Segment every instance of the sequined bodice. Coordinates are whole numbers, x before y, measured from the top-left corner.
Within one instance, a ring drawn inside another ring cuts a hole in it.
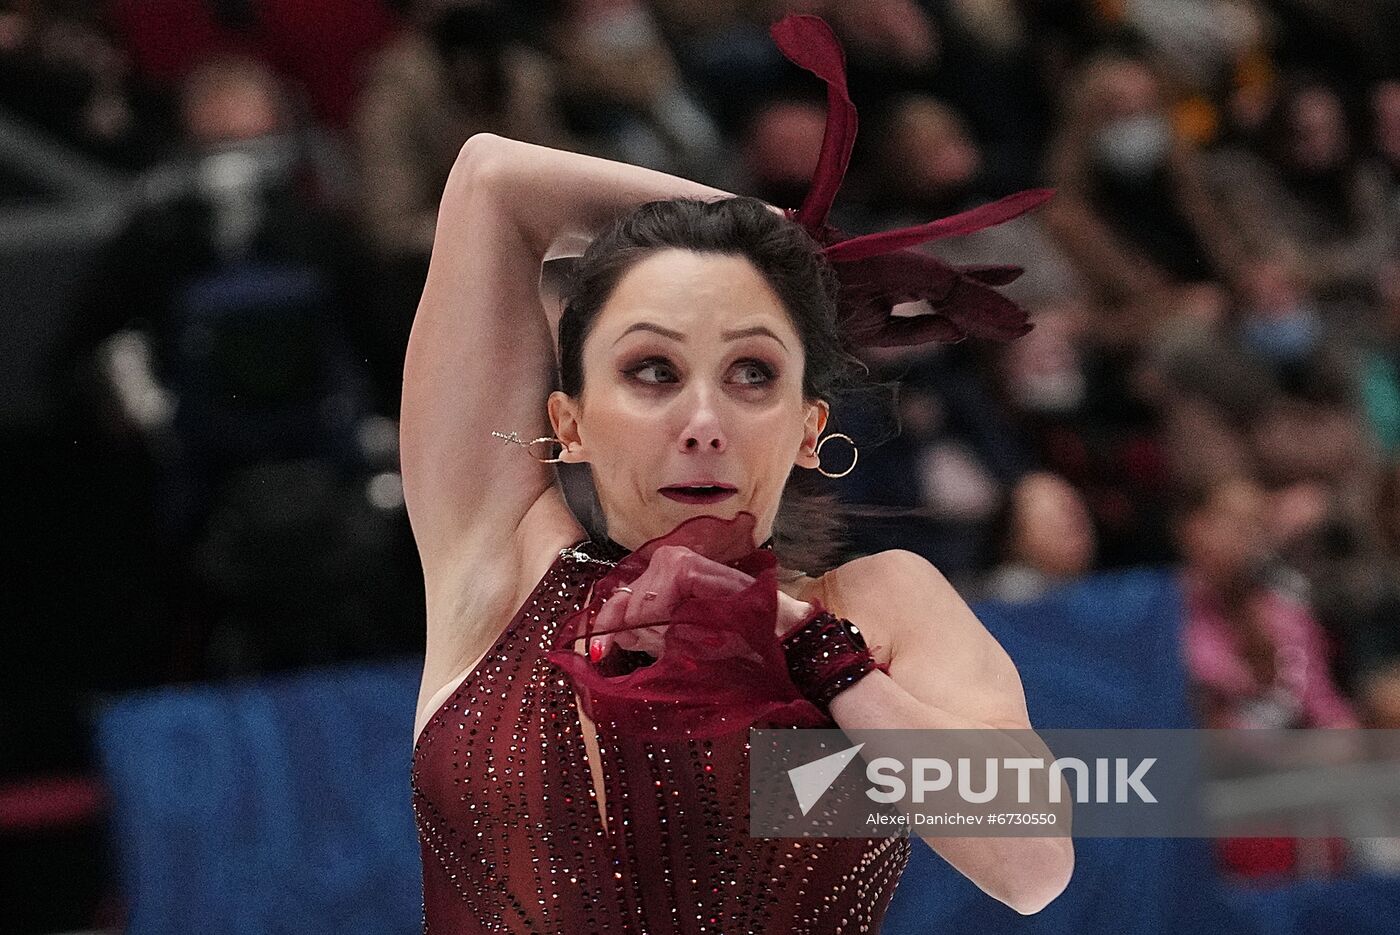
[[[807,933],[876,932],[909,856],[909,838],[764,839],[748,836],[748,732],[738,731],[716,739],[662,743],[621,735],[604,722],[596,725],[607,825],[600,814],[574,689],[567,678],[544,657],[561,618],[582,606],[590,586],[611,566],[576,549],[564,549],[487,654],[428,722],[414,748],[411,794],[422,848],[425,934],[454,935],[478,932],[585,933]]]

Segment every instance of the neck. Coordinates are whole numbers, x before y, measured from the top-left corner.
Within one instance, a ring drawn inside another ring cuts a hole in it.
[[[632,549],[627,548],[606,535],[593,537],[592,541],[601,557],[611,561],[617,561],[631,553]],[[771,536],[757,547],[767,549],[774,549],[775,536]]]

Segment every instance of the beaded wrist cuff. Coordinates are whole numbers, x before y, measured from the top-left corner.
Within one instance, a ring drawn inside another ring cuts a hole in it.
[[[829,717],[829,703],[837,695],[875,669],[888,670],[876,662],[854,624],[817,605],[807,619],[781,640],[792,679],[803,695]]]

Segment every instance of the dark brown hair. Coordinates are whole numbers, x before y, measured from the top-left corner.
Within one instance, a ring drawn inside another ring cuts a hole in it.
[[[564,307],[559,323],[560,390],[577,399],[584,389],[582,350],[602,308],[625,273],[638,262],[661,249],[676,248],[746,257],[779,296],[804,347],[803,396],[808,400],[825,399],[834,411],[837,403],[865,393],[892,396],[891,386],[863,379],[868,369],[844,342],[837,326],[837,280],[815,243],[801,226],[776,214],[761,200],[740,196],[709,201],[687,198],[648,202],[616,220],[594,239],[575,265],[562,296]],[[837,564],[846,542],[840,503],[830,486],[832,481],[811,470],[795,469],[789,474],[773,529],[775,551],[784,567],[818,575]],[[839,462],[824,469],[840,471],[847,465],[845,446],[834,445]],[[876,441],[855,438],[859,447]],[[593,516],[593,525],[602,525],[602,517]]]

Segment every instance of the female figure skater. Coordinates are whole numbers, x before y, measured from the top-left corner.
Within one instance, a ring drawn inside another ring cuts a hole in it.
[[[856,559],[816,577],[777,568],[780,554],[800,554],[803,530],[776,535],[793,467],[839,477],[820,457],[830,398],[849,377],[849,346],[1024,333],[1024,316],[986,284],[1008,281],[1014,270],[955,270],[899,247],[997,222],[1043,199],[1039,194],[906,231],[850,239],[824,223],[855,137],[839,46],[821,19],[791,15],[772,29],[785,54],[829,83],[833,108],[817,180],[801,211],[786,211],[657,172],[483,134],[468,140],[443,196],[431,267],[407,353],[402,413],[402,462],[408,508],[426,579],[429,631],[411,778],[424,864],[425,932],[877,932],[910,850],[909,838],[759,838],[748,835],[748,726],[1030,728],[1020,681],[1010,660],[941,575],[917,554],[896,550]],[[990,895],[1024,913],[1038,912],[1066,886],[1074,862],[1068,837],[927,837],[928,844]],[[580,235],[591,239],[560,314],[538,315],[538,274],[550,247]],[[569,509],[551,463],[588,463],[607,532],[590,538]],[[892,303],[937,294],[941,314],[891,319]]]

